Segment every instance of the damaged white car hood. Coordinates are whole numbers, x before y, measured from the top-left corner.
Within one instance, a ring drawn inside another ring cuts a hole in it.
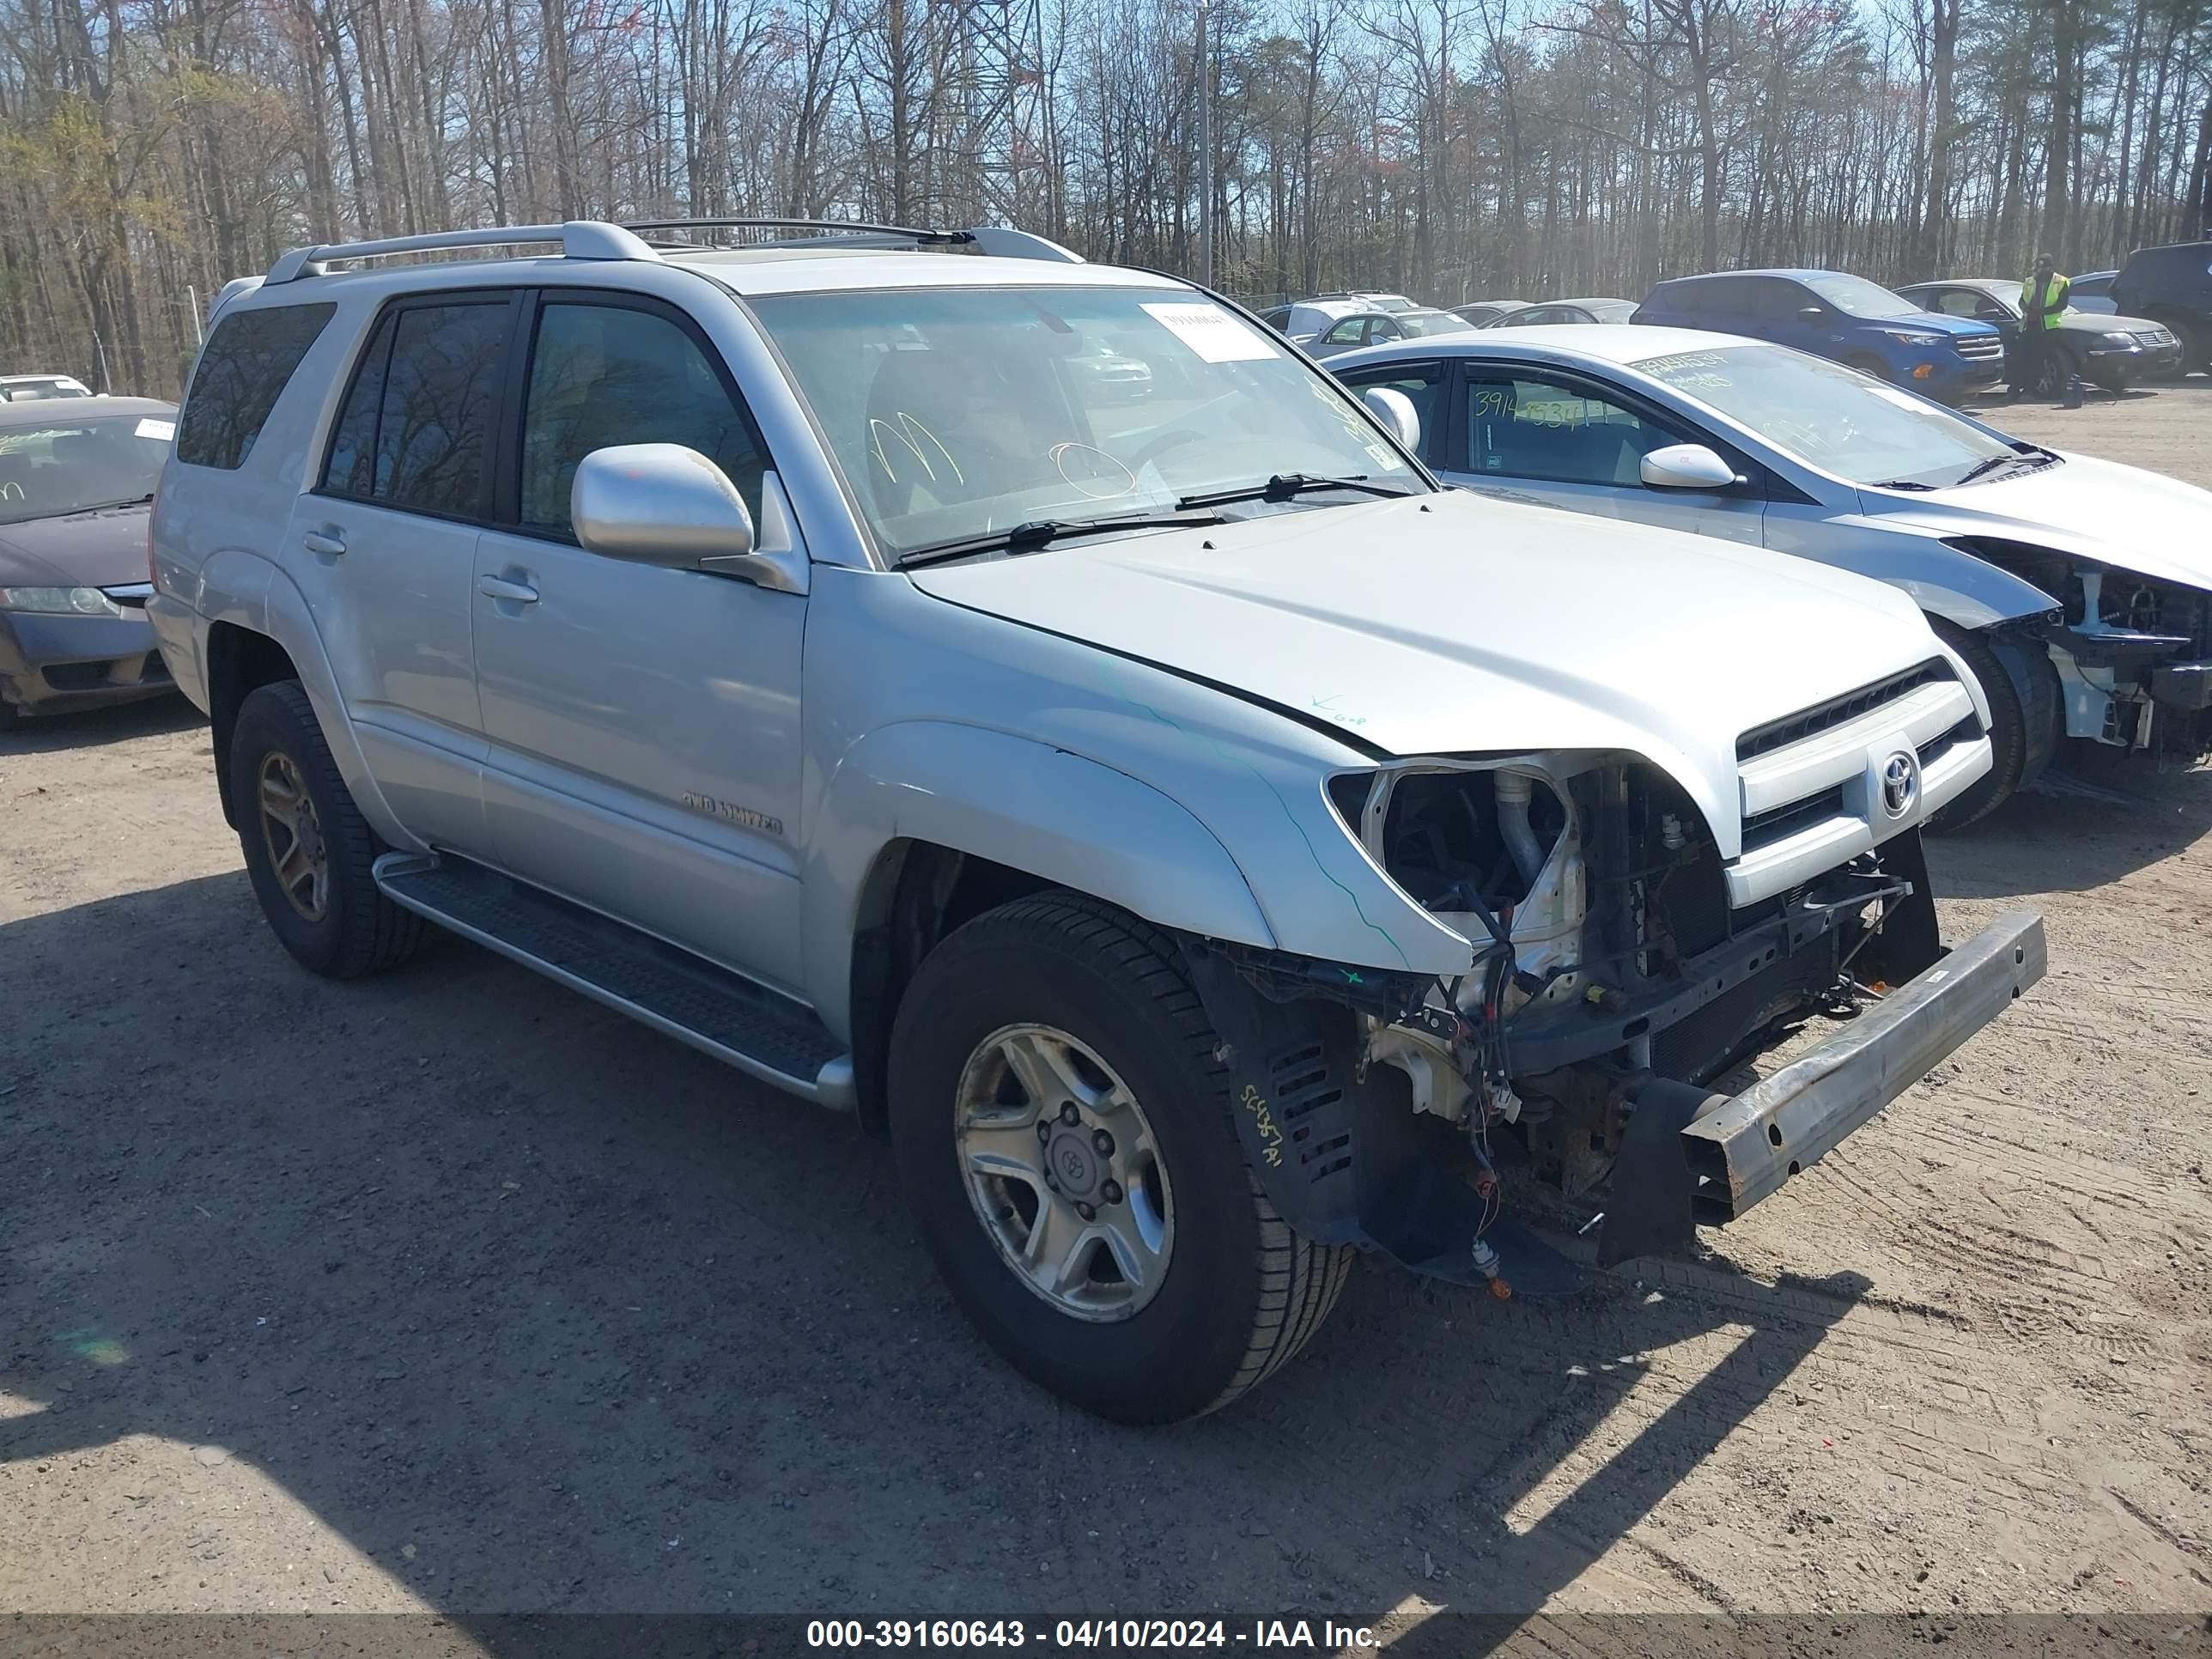
[[[1745,731],[1856,690],[1942,654],[1916,606],[1897,590],[1848,573],[1716,540],[1448,492],[1422,497],[1273,514],[1217,528],[1150,534],[912,573],[917,586],[935,596],[1223,685],[1392,756],[1570,749],[1632,750],[1663,766],[1733,828],[1737,737]]]
[[[2082,556],[2118,568],[2212,592],[2212,493],[2159,473],[2063,451],[2063,464],[1978,483],[1906,497],[1884,494],[1880,517],[1910,523],[1949,536],[1972,535],[2007,539]]]

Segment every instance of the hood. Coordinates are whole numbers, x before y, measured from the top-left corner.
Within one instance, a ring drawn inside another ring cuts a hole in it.
[[[2166,326],[2153,319],[2110,313],[2069,312],[2061,315],[2060,325],[2062,330],[2097,334],[2117,332],[2140,334]]]
[[[1977,535],[2013,540],[2086,557],[2119,569],[2212,592],[2212,492],[2154,472],[2062,451],[2063,464],[1989,482],[1908,496],[1881,495],[1881,517],[1929,529],[1945,536]]]
[[[928,594],[1179,672],[1335,729],[1354,744],[1395,756],[1569,749],[1632,750],[1673,772],[1704,807],[1732,827],[1736,807],[1735,743],[1740,732],[1907,670],[1940,650],[1913,603],[1896,590],[1838,569],[1716,540],[1447,491],[1437,495],[1271,515],[1239,525],[1153,534],[911,574]]]
[[[1865,325],[1877,327],[1906,327],[1948,335],[1959,338],[1996,336],[2001,331],[1993,325],[1976,319],[1952,316],[1946,313],[1929,312],[1893,318],[1863,318],[1856,319]]]
[[[0,525],[0,586],[110,586],[146,581],[148,574],[147,526],[149,508],[143,505]]]

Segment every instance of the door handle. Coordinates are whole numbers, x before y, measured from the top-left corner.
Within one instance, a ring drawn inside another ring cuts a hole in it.
[[[302,535],[301,544],[306,550],[319,556],[332,556],[343,555],[346,550],[346,545],[342,535],[332,529],[324,531],[312,531]]]
[[[539,597],[538,590],[529,584],[487,574],[479,576],[477,584],[478,592],[488,598],[522,604],[535,604]]]

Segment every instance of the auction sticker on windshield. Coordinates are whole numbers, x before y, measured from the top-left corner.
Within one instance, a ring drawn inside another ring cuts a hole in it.
[[[172,421],[147,418],[137,422],[134,435],[142,438],[149,438],[167,441],[173,441],[175,423]]]
[[[1278,356],[1273,347],[1218,305],[1206,302],[1185,303],[1144,303],[1141,308],[1207,362],[1267,360]]]

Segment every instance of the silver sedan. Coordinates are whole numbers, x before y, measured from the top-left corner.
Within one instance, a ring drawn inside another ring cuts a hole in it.
[[[2036,778],[2065,740],[2197,758],[2212,750],[2212,493],[2137,468],[2045,448],[1846,367],[1778,346],[1707,331],[1603,324],[1570,330],[1499,328],[1344,354],[1328,366],[1354,388],[1394,387],[1419,415],[1423,457],[1449,481],[1489,494],[1721,537],[1839,566],[1903,587],[1981,678],[1993,712],[1996,768],[1948,814],[1950,824],[1971,822]]]

